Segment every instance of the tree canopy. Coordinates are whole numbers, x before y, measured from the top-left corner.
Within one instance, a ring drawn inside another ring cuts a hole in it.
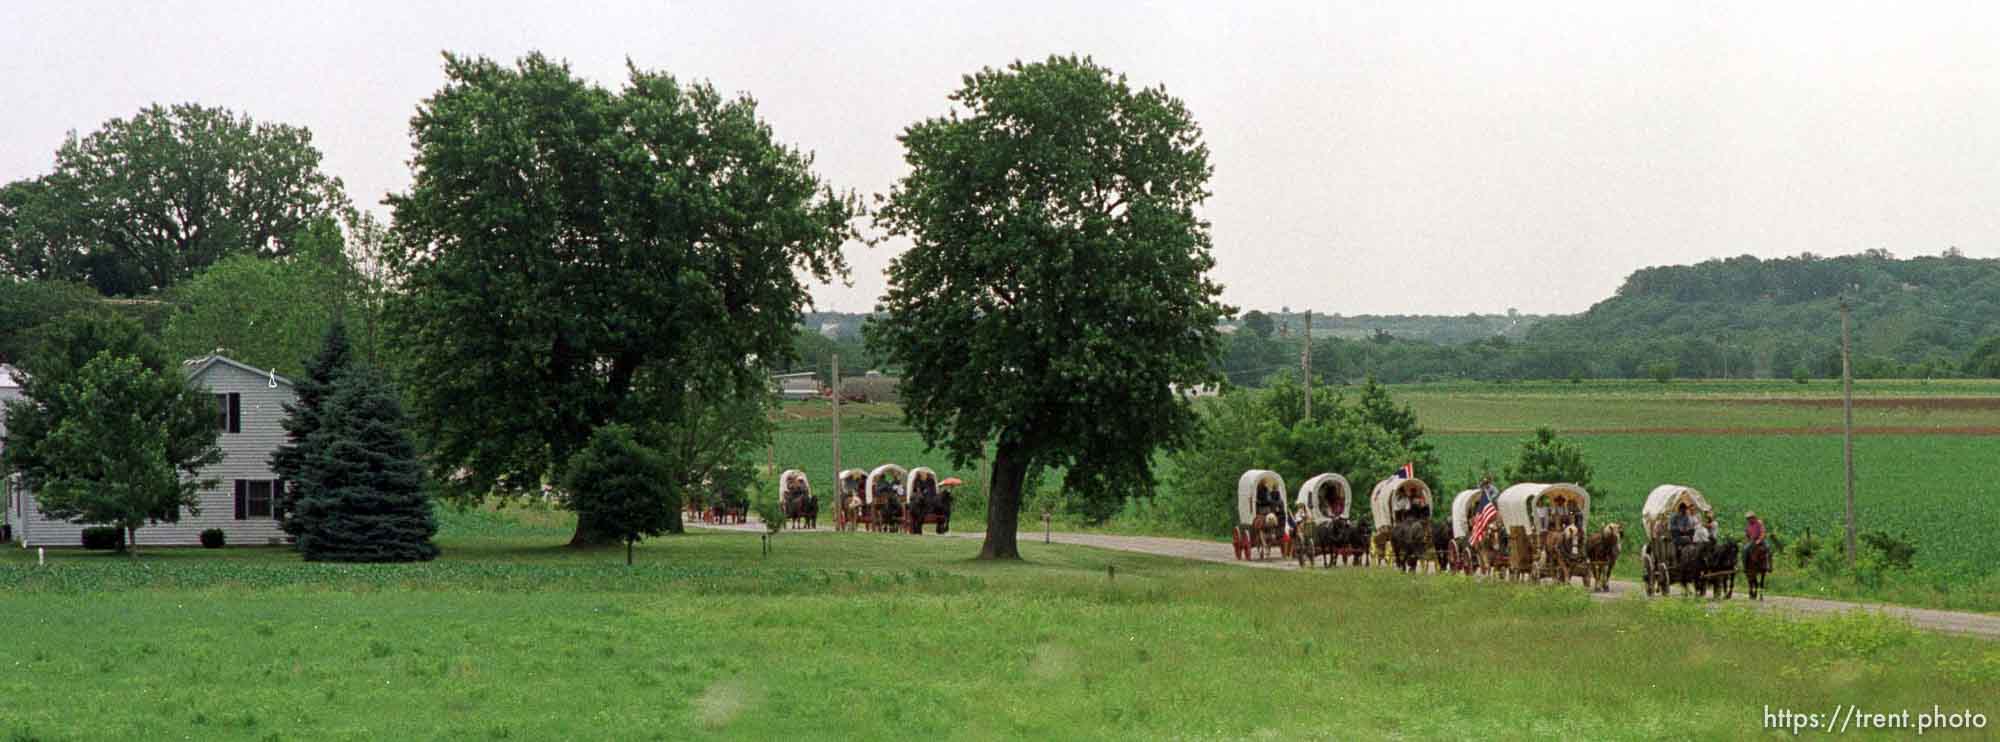
[[[11,184],[0,192],[0,266],[16,277],[85,282],[106,295],[130,296],[165,290],[229,255],[283,255],[292,251],[294,240],[316,220],[333,217],[346,202],[340,181],[319,171],[322,157],[305,128],[260,122],[222,108],[179,104],[148,106],[130,118],[113,118],[89,136],[72,135],[57,149],[55,171],[39,179]]]
[[[1019,558],[1015,538],[1023,477],[1031,466],[1060,467],[1070,496],[1115,503],[1118,494],[1151,491],[1153,452],[1183,444],[1193,431],[1194,413],[1173,388],[1214,381],[1219,342],[1215,324],[1230,313],[1206,272],[1213,266],[1207,225],[1195,212],[1206,196],[1211,169],[1198,127],[1183,104],[1159,88],[1134,89],[1121,77],[1085,58],[1057,57],[973,73],[950,97],[963,111],[914,123],[900,136],[911,171],[893,187],[877,214],[876,225],[913,245],[891,263],[881,319],[868,325],[869,343],[902,370],[901,392],[907,418],[929,445],[941,447],[962,467],[996,444],[984,558]]]
[[[580,80],[564,65],[535,53],[508,67],[486,59],[446,55],[447,85],[422,103],[411,127],[414,148],[412,188],[392,198],[395,239],[386,261],[400,289],[387,307],[433,470],[455,498],[539,493],[600,426],[628,421],[648,444],[654,432],[685,427],[702,400],[732,399],[767,386],[765,370],[790,356],[799,312],[810,301],[802,275],[828,282],[846,270],[839,248],[853,234],[854,198],[833,192],[810,171],[811,157],[778,142],[748,97],[726,98],[707,83],[683,84],[667,74],[631,68],[625,88],[614,92]],[[606,541],[591,517],[583,517],[573,543]]]

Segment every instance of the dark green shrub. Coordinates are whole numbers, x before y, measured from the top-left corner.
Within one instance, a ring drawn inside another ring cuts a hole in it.
[[[125,545],[125,530],[115,526],[94,526],[85,528],[81,533],[81,543],[84,548],[94,550],[122,550]]]
[[[1874,530],[1859,534],[1859,540],[1879,555],[1881,564],[1886,567],[1904,570],[1911,569],[1916,546],[1908,539],[1906,534]]]
[[[226,534],[222,529],[205,529],[200,534],[200,542],[204,548],[214,549],[223,548],[226,544]]]

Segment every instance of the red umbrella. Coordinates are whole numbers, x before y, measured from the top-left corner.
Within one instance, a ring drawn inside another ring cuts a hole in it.
[[[963,484],[963,482],[960,478],[952,477],[944,480],[939,483],[940,486],[958,486]]]

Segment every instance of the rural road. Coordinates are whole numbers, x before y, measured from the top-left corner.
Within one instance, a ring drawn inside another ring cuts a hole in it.
[[[1825,614],[1861,610],[1902,618],[1920,629],[2000,640],[2000,615],[1915,608],[1883,604],[1846,602],[1803,597],[1769,595],[1762,601],[1743,601],[1739,584],[1739,601],[1770,611],[1788,614]],[[1058,543],[1229,564],[1253,568],[1298,570],[1296,562],[1288,560],[1247,562],[1234,559],[1232,547],[1226,543],[1174,538],[1056,532],[1049,535],[1051,541]],[[1611,592],[1594,594],[1598,599],[1611,600],[1643,595],[1641,584],[1615,580],[1610,583]],[[690,523],[690,527],[749,532],[764,532],[763,524],[754,522],[742,525],[718,526]],[[983,538],[983,532],[952,532],[949,537]],[[1024,531],[1019,536],[1024,541],[1032,541],[1035,534]]]

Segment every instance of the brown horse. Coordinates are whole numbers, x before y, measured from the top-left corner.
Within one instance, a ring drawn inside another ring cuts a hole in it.
[[[1282,551],[1285,530],[1282,517],[1276,513],[1267,512],[1256,515],[1251,525],[1247,528],[1251,547],[1256,550],[1256,558],[1260,560],[1267,559],[1272,548],[1278,548]]]
[[[1370,551],[1375,563],[1384,566],[1390,565],[1393,552],[1391,529],[1386,526],[1376,528],[1370,539]]]
[[[1760,540],[1751,544],[1745,552],[1743,563],[1743,570],[1750,596],[1754,600],[1761,600],[1764,592],[1765,580],[1771,569],[1771,551],[1767,541]]]
[[[1489,575],[1506,570],[1507,554],[1501,547],[1500,528],[1489,528],[1481,534],[1476,542],[1471,547],[1478,561],[1478,567],[1481,572]]]
[[[1616,523],[1607,524],[1599,533],[1593,535],[1587,540],[1585,551],[1590,563],[1590,581],[1594,581],[1596,591],[1608,592],[1609,577],[1621,550],[1622,543],[1621,539],[1622,527]]]
[[[1508,549],[1507,566],[1509,581],[1517,580],[1536,581],[1535,569],[1536,553],[1535,545],[1525,530],[1517,528],[1515,533],[1510,534],[1507,540]]]

